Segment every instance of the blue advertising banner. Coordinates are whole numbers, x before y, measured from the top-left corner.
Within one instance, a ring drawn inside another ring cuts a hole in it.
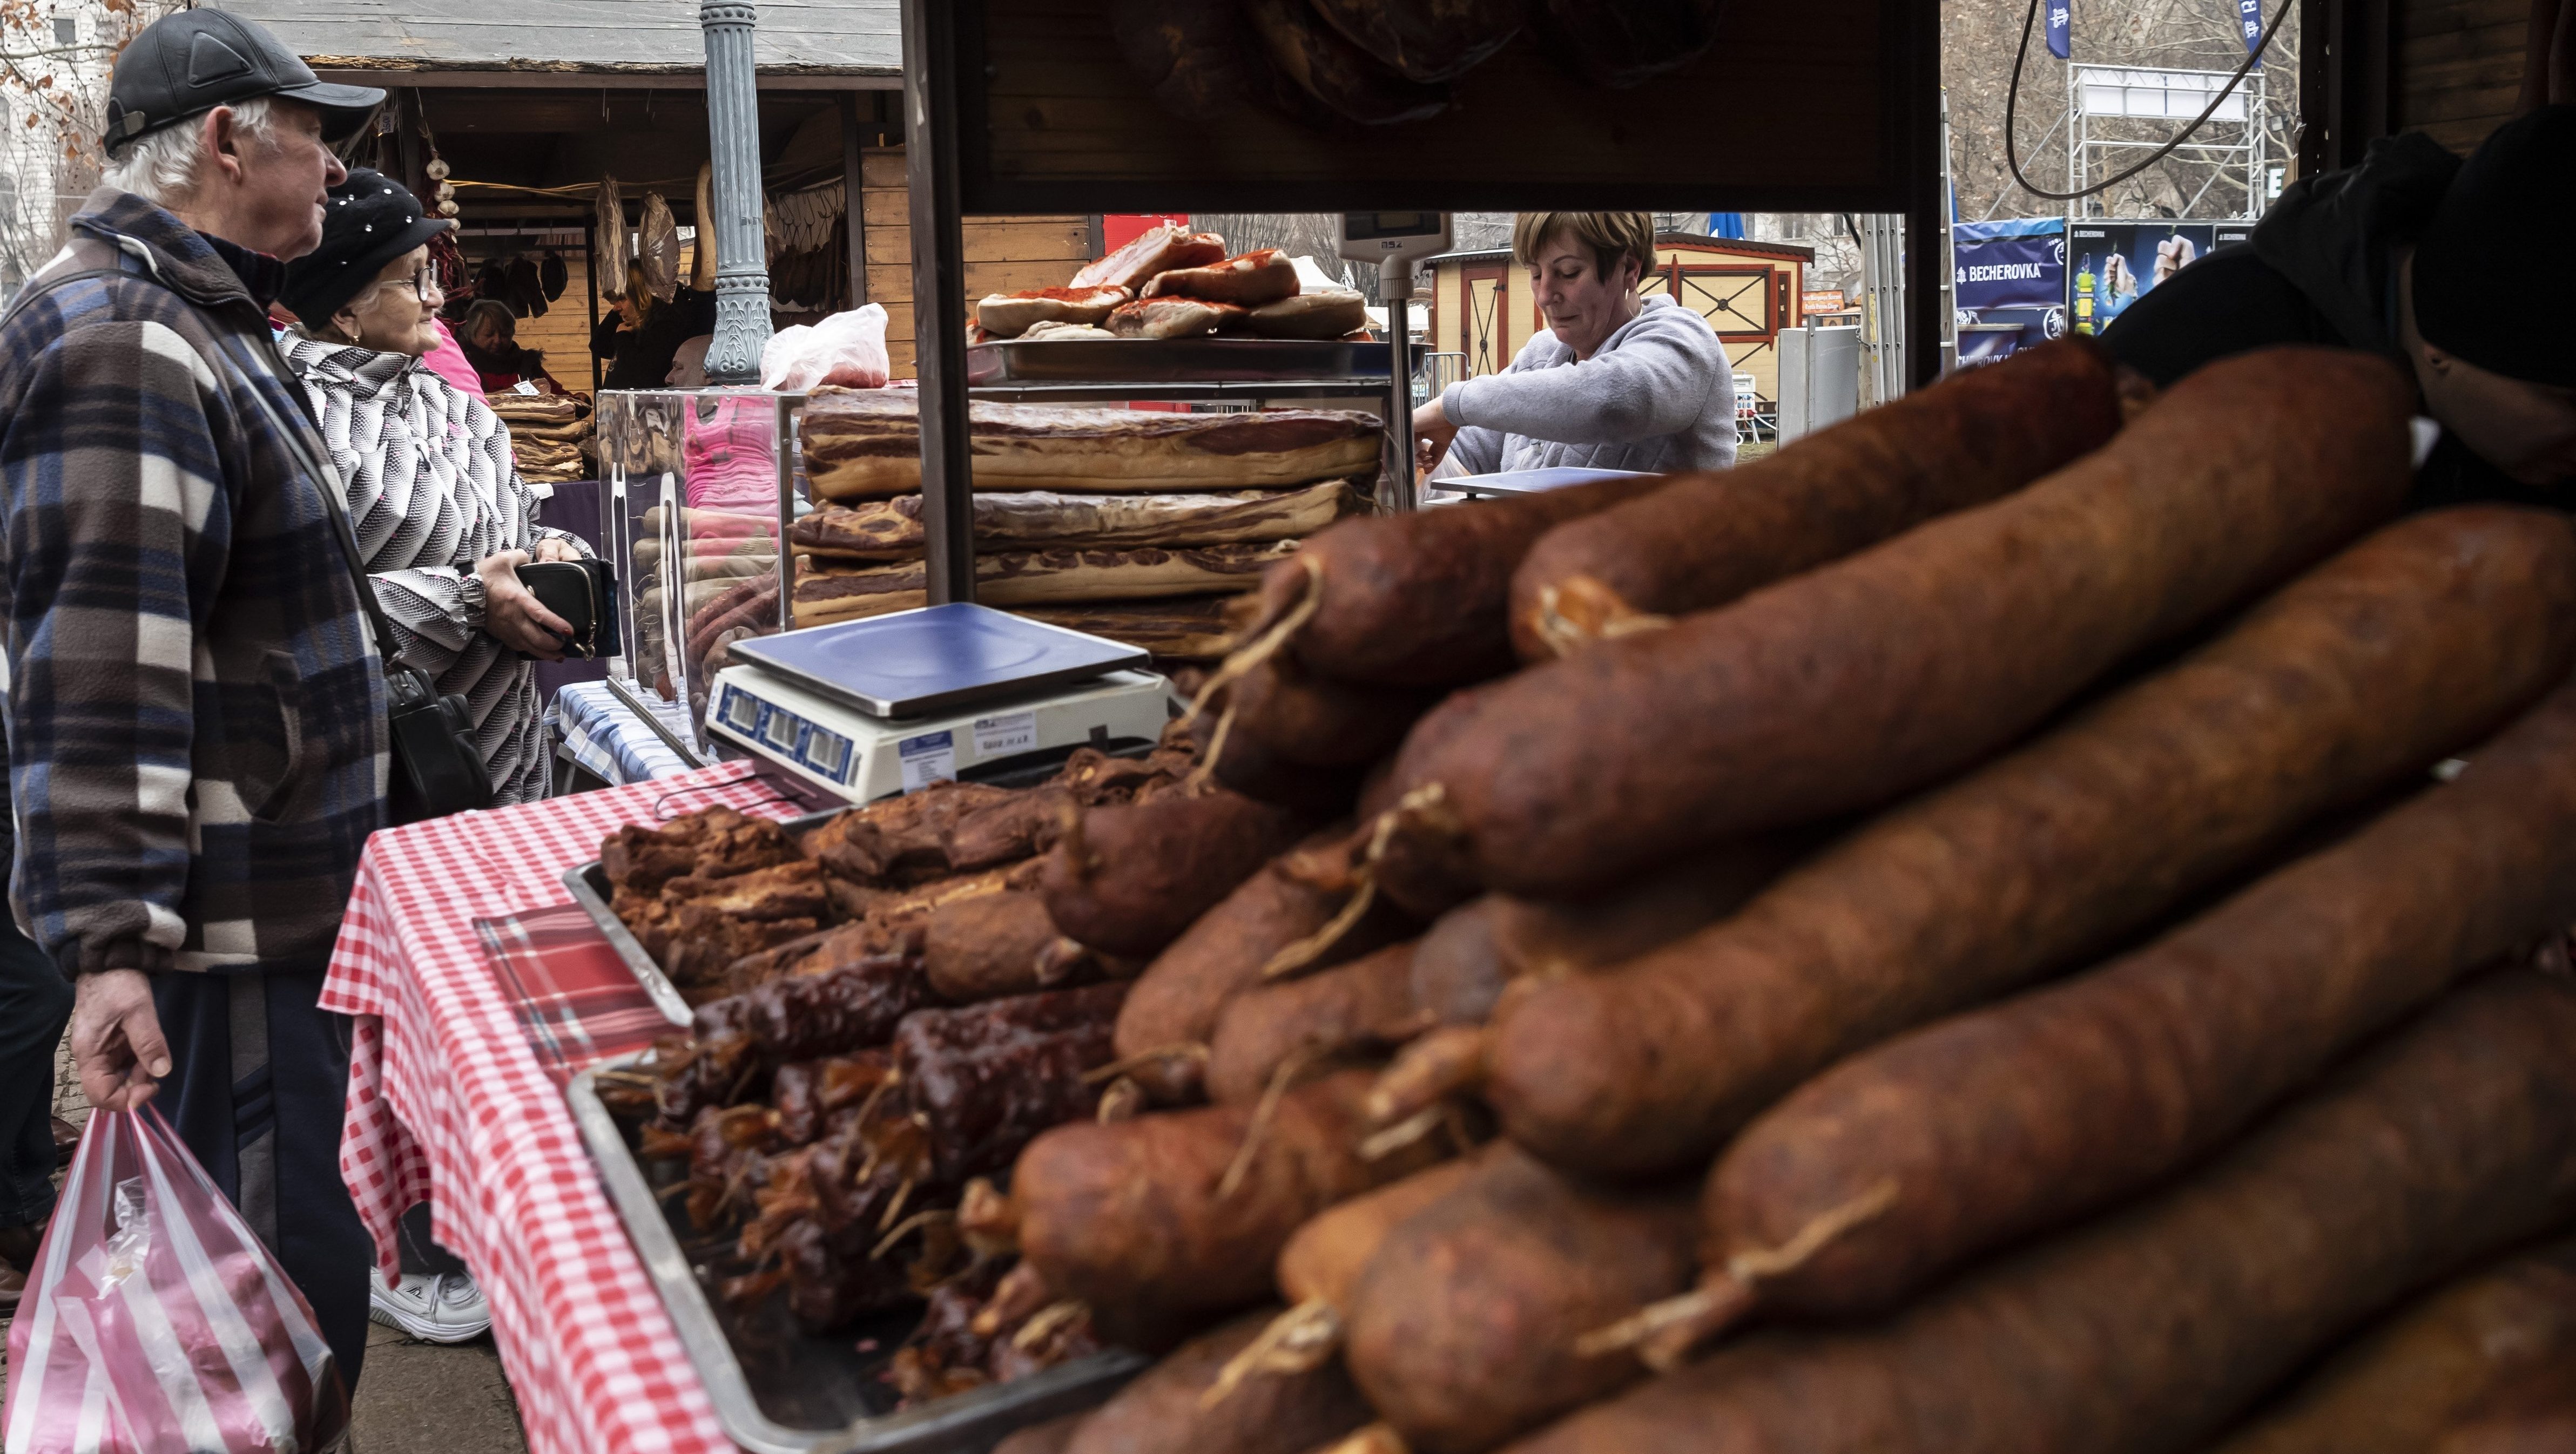
[[[2213,249],[2217,242],[2217,227],[2209,223],[2179,223],[2168,221],[2078,221],[2069,232],[2068,247],[2074,259],[2070,299],[2076,331],[2097,333],[2146,292]]]
[[[2062,218],[1954,224],[1954,306],[1964,313],[2011,307],[2062,306],[2066,296],[2066,237]]]
[[[2249,53],[2257,53],[2264,29],[2264,17],[2262,13],[2262,0],[2236,0],[2243,43]],[[2252,69],[2261,70],[2259,57],[2254,63]]]
[[[2061,218],[1953,224],[1954,289],[1959,365],[1963,367],[1995,361],[2067,331],[2066,297],[2067,279],[2065,223]]]
[[[2071,0],[2048,0],[2046,11],[2046,44],[2051,55],[2062,60],[2070,57]]]

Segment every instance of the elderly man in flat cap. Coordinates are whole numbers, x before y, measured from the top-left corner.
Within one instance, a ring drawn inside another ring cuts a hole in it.
[[[0,981],[23,984],[36,969],[73,984],[72,1048],[93,1105],[129,1109],[159,1090],[178,1131],[301,1289],[352,1389],[365,1345],[372,1249],[337,1168],[349,1049],[346,1022],[317,1008],[325,966],[368,834],[384,821],[387,695],[350,564],[311,461],[327,458],[267,323],[287,262],[318,245],[326,190],[346,175],[330,146],[361,129],[384,93],[325,83],[271,35],[227,12],[200,8],[157,21],[121,53],[110,86],[107,181],[71,221],[71,242],[22,292],[0,329],[0,509],[5,509],[7,711],[15,933],[0,948]],[[22,1088],[0,1078],[0,1111],[14,1110]]]

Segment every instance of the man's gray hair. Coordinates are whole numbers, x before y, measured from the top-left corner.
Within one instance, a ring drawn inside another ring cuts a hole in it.
[[[102,177],[105,183],[164,207],[189,200],[199,185],[199,170],[206,160],[202,114],[149,133],[109,160]],[[231,105],[236,129],[259,139],[264,146],[275,147],[272,98],[259,96]]]

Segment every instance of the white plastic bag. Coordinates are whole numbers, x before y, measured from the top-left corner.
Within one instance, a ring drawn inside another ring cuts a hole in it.
[[[795,325],[774,334],[764,349],[761,364],[762,386],[776,392],[806,392],[825,383],[855,388],[883,388],[889,383],[890,362],[886,344],[887,314],[880,304],[868,303],[859,308],[831,315],[815,326]]]
[[[9,1379],[0,1425],[9,1454],[150,1454],[173,1449],[202,1454],[312,1454],[335,1447],[347,1429],[348,1405],[340,1374],[302,1295],[153,1107],[93,1114],[8,1337]]]

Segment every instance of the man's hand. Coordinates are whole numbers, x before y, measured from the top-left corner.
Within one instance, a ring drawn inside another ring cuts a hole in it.
[[[580,551],[568,539],[548,535],[537,542],[535,559],[540,562],[577,562],[582,559]]]
[[[1424,406],[1414,411],[1412,418],[1416,439],[1417,469],[1426,473],[1437,467],[1457,435],[1459,427],[1447,418],[1440,398],[1435,396]]]
[[[136,970],[122,969],[85,974],[78,979],[71,1028],[71,1048],[83,1091],[94,1108],[113,1111],[137,1109],[155,1093],[157,1079],[171,1072],[171,1061],[158,1019],[148,975]]]
[[[542,661],[561,661],[563,644],[573,635],[570,625],[543,606],[517,578],[516,568],[531,559],[526,551],[508,550],[486,556],[475,567],[485,586],[485,631],[516,650]]]

